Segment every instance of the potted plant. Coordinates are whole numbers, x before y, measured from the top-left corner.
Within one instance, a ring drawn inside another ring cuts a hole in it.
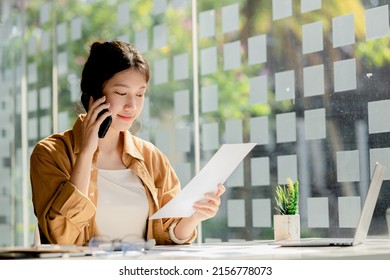
[[[300,238],[300,226],[299,203],[299,182],[297,181],[293,182],[289,177],[287,180],[287,185],[278,185],[276,188],[276,193],[275,198],[276,204],[275,208],[277,212],[274,216],[274,228],[275,240],[282,240],[286,239],[291,240],[295,240]]]

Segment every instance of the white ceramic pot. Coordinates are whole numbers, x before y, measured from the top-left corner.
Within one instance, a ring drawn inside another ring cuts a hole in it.
[[[296,215],[274,215],[274,237],[275,241],[282,240],[296,240],[300,239],[300,215],[298,214]]]

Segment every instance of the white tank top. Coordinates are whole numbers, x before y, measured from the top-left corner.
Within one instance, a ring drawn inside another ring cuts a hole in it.
[[[115,170],[107,170],[99,169],[97,182],[98,188],[98,203],[96,217],[97,226],[99,231],[99,235],[114,239],[116,238],[121,239],[145,239],[146,226],[148,215],[149,205],[144,186],[138,176],[133,173],[131,169]]]

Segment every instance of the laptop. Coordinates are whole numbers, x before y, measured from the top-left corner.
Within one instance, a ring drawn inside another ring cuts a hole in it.
[[[376,163],[375,167],[367,195],[355,233],[353,238],[304,238],[297,240],[282,240],[271,243],[273,245],[279,245],[283,247],[310,247],[333,246],[354,246],[363,243],[367,237],[369,228],[372,218],[375,207],[383,181],[385,168],[382,164]]]

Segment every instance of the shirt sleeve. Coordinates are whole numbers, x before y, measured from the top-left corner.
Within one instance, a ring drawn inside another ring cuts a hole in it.
[[[176,244],[181,245],[187,243],[191,243],[193,239],[195,233],[194,233],[189,237],[185,239],[178,239],[175,234],[174,231],[175,228],[178,222],[176,220],[169,228],[169,235],[171,240]]]
[[[48,241],[53,244],[67,244],[84,245],[89,237],[86,228],[90,220],[96,212],[96,208],[89,198],[83,195],[69,180],[71,171],[65,165],[71,166],[69,158],[67,164],[64,163],[65,157],[61,158],[61,153],[59,153],[58,158],[53,158],[54,153],[50,153],[41,146],[37,146],[30,157],[30,175],[32,191],[32,197],[35,215],[37,216],[39,226]]]
[[[159,194],[158,194],[160,206],[161,209],[164,206],[181,191],[180,182],[175,172],[166,156],[160,153],[162,159],[159,167],[155,166],[154,170],[159,174],[154,178],[160,178],[155,181]],[[162,227],[163,237],[165,240],[165,244],[179,244],[190,243],[196,238],[197,234],[196,228],[193,233],[188,239],[184,240],[180,240],[176,238],[173,231],[176,225],[180,220],[180,218],[169,218],[167,219],[162,219]]]

